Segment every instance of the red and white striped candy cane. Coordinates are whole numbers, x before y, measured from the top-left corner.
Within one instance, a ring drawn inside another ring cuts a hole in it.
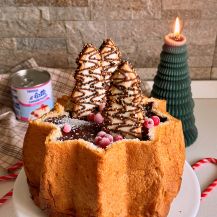
[[[4,204],[6,202],[12,197],[13,193],[13,189],[12,189],[1,198],[0,199],[0,206]],[[0,181],[4,181],[13,180],[17,178],[18,174],[7,174],[9,175],[0,176]],[[20,169],[23,165],[22,161],[18,161],[18,162],[7,169],[10,173],[10,171],[14,171]]]
[[[217,179],[215,180],[203,191],[201,195],[201,199],[205,198],[206,196],[207,198],[208,193],[212,191],[217,185]]]
[[[6,170],[10,171],[14,171],[19,169],[23,166],[23,162],[22,161],[18,161],[17,163],[11,166]]]
[[[6,181],[13,180],[17,178],[18,174],[7,174],[9,175],[0,176],[0,181]]]
[[[192,165],[192,167],[194,170],[198,168],[202,165],[208,163],[216,164],[217,166],[217,159],[213,158],[206,158],[199,160],[199,161]],[[201,194],[201,200],[205,198],[217,185],[217,179],[215,179]]]
[[[192,167],[194,170],[202,165],[206,163],[210,163],[217,164],[217,159],[213,158],[206,158],[199,160],[199,161],[192,165]]]
[[[13,189],[12,189],[1,198],[0,199],[0,205],[2,205],[12,197],[13,193]]]

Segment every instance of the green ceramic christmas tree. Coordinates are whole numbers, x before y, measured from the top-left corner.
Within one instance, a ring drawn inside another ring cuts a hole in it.
[[[186,44],[178,46],[169,45],[165,43],[162,51],[160,57],[160,62],[157,73],[154,79],[154,85],[151,94],[153,97],[167,100],[167,111],[172,115],[182,121],[186,147],[190,145],[196,140],[198,134],[197,129],[195,125],[195,120],[193,112],[194,106],[194,102],[192,98],[191,87],[191,81],[189,75],[187,60],[187,48]]]

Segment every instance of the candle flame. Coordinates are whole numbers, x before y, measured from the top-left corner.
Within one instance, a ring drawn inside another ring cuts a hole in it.
[[[175,37],[179,37],[181,30],[180,21],[179,17],[176,17],[174,29],[174,32],[173,32],[175,36]]]
[[[180,35],[181,29],[180,21],[179,17],[176,17],[175,25],[174,30],[173,34],[174,33],[176,35]]]
[[[183,29],[183,21],[177,16],[175,20],[175,22],[171,23],[170,28],[171,26],[171,30],[169,34],[165,36],[165,42],[170,45],[175,45],[180,46],[185,44],[186,42],[186,38],[185,36],[181,34]]]

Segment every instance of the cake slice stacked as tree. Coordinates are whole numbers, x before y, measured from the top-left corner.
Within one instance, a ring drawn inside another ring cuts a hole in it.
[[[112,79],[112,83],[109,91],[107,103],[105,110],[105,124],[108,130],[112,133],[119,133],[126,138],[142,138],[142,127],[144,116],[143,118],[142,97],[140,86],[140,79],[138,79],[138,76],[132,66],[127,62],[122,62],[118,68],[113,74],[111,78]]]
[[[76,71],[75,76],[76,83],[74,89],[72,93],[72,99],[73,105],[72,110],[73,116],[78,118],[86,116],[96,109],[96,108],[105,101],[105,89],[103,86],[103,80],[101,62],[101,56],[98,50],[91,44],[86,44],[84,47],[77,60],[78,67]]]
[[[100,48],[100,51],[102,59],[102,69],[104,76],[105,82],[104,86],[105,85],[106,90],[108,90],[110,86],[110,79],[112,74],[117,68],[121,61],[121,54],[118,48],[115,44],[111,39],[107,39],[103,41],[103,43]]]

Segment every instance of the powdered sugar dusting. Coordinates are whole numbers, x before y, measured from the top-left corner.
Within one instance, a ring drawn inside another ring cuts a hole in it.
[[[66,123],[70,125],[72,129],[78,128],[85,125],[91,125],[91,122],[85,121],[86,120],[73,119],[65,115],[64,116],[54,117],[50,117],[45,119],[44,122],[48,122],[52,123],[61,128],[66,124]]]
[[[69,124],[72,128],[72,129],[74,128],[78,128],[85,125],[91,125],[91,123],[87,121],[77,119],[73,119],[68,117],[64,117],[62,120],[63,124],[60,125],[61,128],[65,123]]]

